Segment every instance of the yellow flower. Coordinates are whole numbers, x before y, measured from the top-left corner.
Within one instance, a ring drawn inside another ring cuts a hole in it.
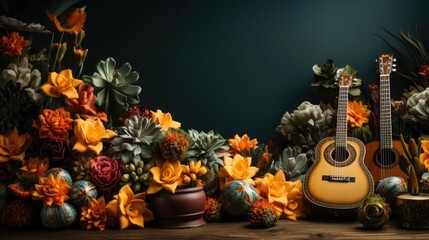
[[[0,162],[7,162],[10,160],[15,160],[22,161],[25,156],[27,148],[31,145],[32,139],[30,134],[26,133],[20,136],[16,128],[11,132],[7,134],[0,135]]]
[[[79,119],[75,120],[76,122],[74,129],[75,136],[77,140],[74,145],[73,149],[81,153],[85,153],[89,150],[99,155],[103,147],[102,140],[111,138],[117,136],[117,134],[110,130],[106,130],[102,122],[98,119],[94,120],[94,119],[89,118],[85,120]]]
[[[259,170],[257,167],[251,166],[251,157],[243,157],[239,154],[236,154],[233,159],[229,157],[225,156],[224,159],[224,167],[219,170],[220,188],[223,189],[224,185],[232,181],[237,180],[243,180],[247,182],[251,185],[255,184],[252,178]]]
[[[59,177],[55,177],[51,174],[47,177],[39,179],[39,184],[35,184],[35,190],[32,195],[33,200],[43,200],[43,206],[52,206],[52,204],[59,206],[62,206],[64,202],[68,200],[69,198],[68,194],[70,190],[70,186],[63,178]]]
[[[161,129],[164,130],[168,130],[168,128],[180,128],[182,123],[175,121],[174,122],[170,113],[164,113],[160,110],[159,109],[155,112],[151,111],[151,117],[152,121],[161,125]]]
[[[97,198],[92,198],[87,206],[81,207],[82,212],[81,213],[80,223],[81,223],[84,228],[88,230],[97,228],[101,230],[101,231],[105,230],[107,219],[105,200],[103,196],[99,197],[101,198],[95,199]]]
[[[159,191],[163,188],[175,194],[176,187],[181,185],[183,180],[181,176],[182,172],[182,166],[178,160],[172,162],[170,161],[166,161],[162,162],[160,159],[155,159],[156,166],[151,168],[150,171],[153,177],[152,181],[147,191],[148,194],[153,194]]]
[[[294,182],[286,181],[283,171],[279,170],[274,176],[270,173],[266,173],[263,178],[259,178],[255,179],[256,189],[257,193],[262,197],[268,200],[268,201],[273,207],[273,211],[275,211],[277,215],[283,218],[287,218],[295,221],[299,217],[304,216],[303,206],[302,185],[301,181]]]
[[[357,102],[358,101],[349,101],[348,104],[348,122],[351,128],[352,127],[362,127],[364,123],[368,123],[369,120],[369,116],[371,112],[368,108],[367,110],[367,105],[363,105],[361,101]]]
[[[419,159],[420,163],[424,164],[426,169],[429,169],[429,140],[421,140],[421,143],[420,143],[423,150],[424,151],[420,154]]]
[[[59,16],[58,17],[53,14],[48,12],[47,14],[49,18],[55,25],[58,31],[63,32],[72,33],[77,32],[81,32],[84,26],[86,19],[86,15],[85,7],[79,8],[75,7],[69,9],[65,11]]]
[[[256,148],[258,143],[257,139],[252,139],[251,141],[247,134],[245,134],[241,137],[238,137],[240,136],[236,134],[233,139],[229,139],[228,141],[230,146],[229,152],[232,154],[239,154],[243,155],[246,151],[250,151],[252,148]]]
[[[184,184],[188,184],[192,181],[193,181],[197,180],[197,176],[201,176],[207,173],[207,169],[205,166],[201,166],[201,161],[199,161],[196,163],[195,164],[192,160],[189,164],[190,165],[182,165],[182,176]]]
[[[60,98],[62,94],[69,99],[74,99],[79,98],[78,91],[77,93],[76,87],[82,83],[82,80],[76,79],[73,78],[72,71],[69,69],[64,69],[59,74],[55,72],[50,72],[48,78],[48,82],[42,86],[41,85],[41,89],[47,96]]]
[[[29,160],[24,160],[23,163],[23,167],[20,168],[20,170],[30,176],[36,176],[40,177],[44,176],[49,167],[49,162],[48,158],[41,159],[38,157],[30,157]]]
[[[134,195],[133,191],[128,185],[124,185],[119,191],[118,194],[113,196],[113,200],[108,203],[106,207],[108,218],[111,218],[119,220],[121,230],[126,229],[133,225],[138,226],[142,228],[144,227],[144,222],[147,222],[153,219],[153,215],[151,211],[146,207],[145,197],[147,193],[139,193]]]

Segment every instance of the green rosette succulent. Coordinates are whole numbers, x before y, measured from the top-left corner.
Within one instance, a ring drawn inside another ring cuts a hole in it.
[[[103,60],[98,63],[96,67],[96,72],[91,76],[83,75],[83,81],[94,86],[97,95],[96,104],[101,110],[107,113],[110,117],[114,117],[126,111],[130,105],[134,105],[139,103],[139,94],[141,91],[141,87],[136,85],[131,85],[139,79],[139,75],[136,71],[132,71],[132,66],[128,63],[123,64],[119,69],[116,69],[116,61],[110,57],[103,61]]]
[[[188,132],[190,137],[194,143],[190,148],[187,154],[188,160],[196,162],[200,159],[204,166],[208,167],[209,170],[213,169],[217,174],[219,166],[223,167],[223,156],[230,156],[230,153],[228,153],[229,147],[227,140],[222,137],[221,135],[216,133],[212,130],[206,133],[202,131],[199,132],[191,128]]]
[[[425,90],[421,92],[415,93],[408,98],[407,103],[407,107],[409,110],[409,112],[412,116],[414,121],[419,122],[421,125],[424,131],[429,132],[429,88],[426,88]]]
[[[269,171],[274,174],[279,170],[281,170],[285,173],[287,181],[294,181],[298,180],[303,179],[308,169],[308,160],[306,154],[301,153],[297,152],[295,148],[287,147],[282,152],[282,154],[272,161],[272,165]]]
[[[123,173],[120,184],[122,187],[126,184],[130,186],[134,193],[142,192],[146,191],[150,184],[152,180],[152,176],[149,170],[155,165],[153,160],[151,160],[146,163],[140,159],[137,164],[131,163],[125,164],[123,167]]]
[[[136,115],[134,115],[125,121],[123,126],[117,128],[118,136],[111,140],[112,145],[109,151],[115,157],[119,159],[124,163],[133,162],[136,166],[140,160],[148,159],[152,157],[152,143],[154,140],[155,136],[161,129],[160,125],[155,123],[151,121],[147,118]]]
[[[372,194],[364,201],[361,204],[358,208],[358,215],[357,220],[366,228],[376,229],[381,228],[388,222],[391,214],[391,210],[389,204],[378,194]]]

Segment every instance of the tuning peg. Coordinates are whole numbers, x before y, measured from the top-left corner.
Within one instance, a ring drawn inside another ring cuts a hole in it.
[[[393,67],[396,67],[396,64],[392,64]]]
[[[396,62],[398,60],[395,58],[393,58],[393,62]]]
[[[394,68],[391,70],[395,72],[396,70],[396,68]]]

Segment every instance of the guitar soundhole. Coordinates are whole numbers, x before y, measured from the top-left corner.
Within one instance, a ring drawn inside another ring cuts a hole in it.
[[[349,154],[348,150],[344,147],[338,147],[332,151],[332,159],[335,159],[335,161],[340,163],[345,161],[349,158]]]
[[[396,166],[399,162],[399,156],[396,150],[394,149],[378,149],[380,150],[376,151],[375,161],[376,165],[381,168],[390,168]]]

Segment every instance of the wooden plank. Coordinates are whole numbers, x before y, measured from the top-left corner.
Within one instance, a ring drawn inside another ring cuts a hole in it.
[[[266,229],[256,229],[251,227],[248,222],[244,221],[240,222],[233,222],[211,223],[197,228],[177,229],[168,229],[158,228],[150,225],[143,229],[129,229],[121,231],[117,229],[108,229],[104,231],[92,230],[69,229],[63,230],[36,229],[32,230],[22,230],[0,229],[0,239],[59,239],[63,240],[70,239],[136,239],[183,239],[187,240],[196,239],[286,239],[339,239],[343,240],[354,239],[387,239],[391,240],[400,239],[428,239],[429,231],[415,231],[403,228],[399,225],[397,221],[391,221],[383,228],[379,230],[372,230],[364,229],[360,223],[353,221],[327,220],[303,220],[293,221],[282,219],[274,227]]]

